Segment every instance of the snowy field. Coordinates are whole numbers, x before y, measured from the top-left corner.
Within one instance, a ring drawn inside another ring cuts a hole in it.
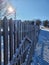
[[[49,28],[43,27],[45,26],[40,26],[40,29],[45,31],[49,31]]]
[[[46,28],[42,26],[41,28],[40,26],[40,32],[38,42],[35,50],[34,59],[33,58],[34,63],[31,65],[49,65],[49,29],[46,29]]]

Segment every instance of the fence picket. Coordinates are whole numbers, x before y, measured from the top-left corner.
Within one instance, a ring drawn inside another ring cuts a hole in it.
[[[3,36],[4,48],[4,65],[7,65],[8,61],[8,21],[6,17],[3,19]]]
[[[9,27],[10,31],[9,34],[9,38],[10,50],[10,61],[12,59],[14,52],[14,23],[11,18],[9,21]]]
[[[1,65],[1,19],[0,21],[0,65]]]

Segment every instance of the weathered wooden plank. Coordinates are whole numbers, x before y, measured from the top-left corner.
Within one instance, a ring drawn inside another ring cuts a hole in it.
[[[0,21],[0,65],[1,65],[1,19]]]
[[[14,33],[13,35],[14,31],[14,23],[12,19],[10,19],[9,22],[9,27],[10,31],[9,34],[9,39],[10,51],[10,61],[12,59],[14,52]]]
[[[18,48],[18,41],[17,43],[18,39],[17,40],[18,33],[17,28],[17,24],[18,23],[14,22],[14,54],[16,51],[17,46]]]
[[[17,24],[18,23],[14,22],[14,54],[16,51],[17,46],[18,48],[18,38],[17,40],[18,33],[17,28]],[[18,64],[13,64],[16,65]]]
[[[4,65],[7,65],[8,61],[8,21],[6,17],[3,19],[3,36],[4,48]]]

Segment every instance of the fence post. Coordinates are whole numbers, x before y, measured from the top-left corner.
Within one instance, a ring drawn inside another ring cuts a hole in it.
[[[16,49],[18,45],[18,43],[17,40],[18,42],[17,38],[18,34],[16,33],[18,33],[17,28],[17,24],[18,23],[14,22],[14,54],[16,51]]]
[[[6,17],[3,19],[3,37],[4,49],[4,65],[7,65],[8,61],[8,21]]]
[[[10,62],[12,58],[14,53],[14,23],[12,19],[10,19],[9,22],[9,30],[10,28],[9,35],[9,39],[10,51]]]
[[[18,23],[14,22],[14,54],[16,51],[17,46],[18,48],[18,41],[17,43],[18,39],[17,38],[18,34],[16,33],[18,33],[17,28],[17,24]],[[16,65],[18,64],[13,64]]]
[[[1,65],[1,19],[0,21],[0,65]]]

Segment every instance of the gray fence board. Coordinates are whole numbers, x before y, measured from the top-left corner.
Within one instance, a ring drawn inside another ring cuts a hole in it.
[[[9,21],[9,27],[10,31],[9,34],[9,38],[10,50],[10,61],[12,59],[14,52],[14,23],[11,18]]]
[[[3,35],[4,47],[4,65],[7,65],[8,61],[8,21],[6,17],[3,19]]]
[[[1,65],[1,20],[0,22],[0,65]]]
[[[17,40],[18,34],[17,28],[15,22],[14,23],[14,54],[16,51],[16,49],[18,46]]]

